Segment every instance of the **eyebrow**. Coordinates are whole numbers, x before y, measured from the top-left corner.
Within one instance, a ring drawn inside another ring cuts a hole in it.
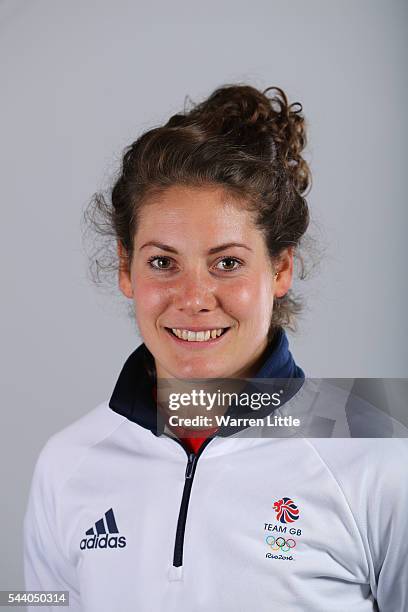
[[[214,254],[222,251],[228,248],[235,247],[241,247],[246,249],[252,252],[252,249],[246,245],[242,243],[234,242],[229,242],[231,243],[226,243],[213,248],[209,249],[208,254]],[[153,241],[149,241],[142,245],[139,250],[141,250],[148,246],[154,246],[162,250],[176,254],[178,254],[178,252],[175,248],[165,244],[159,242]]]

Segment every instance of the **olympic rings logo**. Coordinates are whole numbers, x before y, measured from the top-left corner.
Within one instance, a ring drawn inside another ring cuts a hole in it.
[[[270,535],[266,537],[266,542],[271,549],[276,551],[280,550],[283,552],[287,552],[296,546],[295,540],[291,539],[286,540],[282,537],[275,538],[274,536]]]

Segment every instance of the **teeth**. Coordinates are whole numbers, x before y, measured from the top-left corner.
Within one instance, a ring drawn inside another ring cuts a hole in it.
[[[220,336],[223,330],[222,328],[210,330],[196,332],[188,330],[184,330],[176,328],[172,328],[172,333],[179,338],[191,342],[200,342],[207,341],[211,338],[215,338]]]

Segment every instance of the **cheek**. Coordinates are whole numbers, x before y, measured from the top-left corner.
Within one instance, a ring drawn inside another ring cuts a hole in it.
[[[142,279],[133,283],[135,308],[136,314],[142,315],[143,319],[151,319],[165,308],[168,302],[169,296],[169,292],[159,283],[153,279]]]
[[[237,280],[233,286],[229,286],[223,301],[224,310],[228,311],[231,315],[242,322],[249,320],[259,320],[263,318],[269,319],[271,315],[273,306],[273,292],[269,276],[265,277],[261,275],[254,275],[254,279],[245,279]]]

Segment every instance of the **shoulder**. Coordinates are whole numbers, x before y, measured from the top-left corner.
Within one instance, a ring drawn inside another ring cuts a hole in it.
[[[390,524],[400,535],[408,538],[408,521],[406,521],[406,509],[408,505],[408,438],[381,438],[339,439],[308,439],[307,441],[324,464],[331,476],[336,482],[340,494],[349,508],[375,560],[381,559],[385,553],[384,543],[388,541],[391,535],[389,528]]]
[[[335,480],[339,490],[360,528],[361,532],[378,534],[370,539],[379,541],[385,537],[384,531],[392,522],[396,529],[408,536],[408,524],[405,513],[408,506],[408,438],[386,438],[342,439],[309,439],[308,442],[325,465],[331,477]]]
[[[312,447],[321,460],[339,481],[353,485],[367,485],[373,482],[400,482],[402,476],[408,472],[408,438],[309,438],[308,442]]]
[[[62,486],[79,465],[90,450],[100,443],[107,440],[122,425],[126,418],[114,412],[109,406],[108,401],[104,401],[83,416],[50,437],[41,449],[36,462],[33,480],[45,480],[49,486],[52,482],[57,487]]]

